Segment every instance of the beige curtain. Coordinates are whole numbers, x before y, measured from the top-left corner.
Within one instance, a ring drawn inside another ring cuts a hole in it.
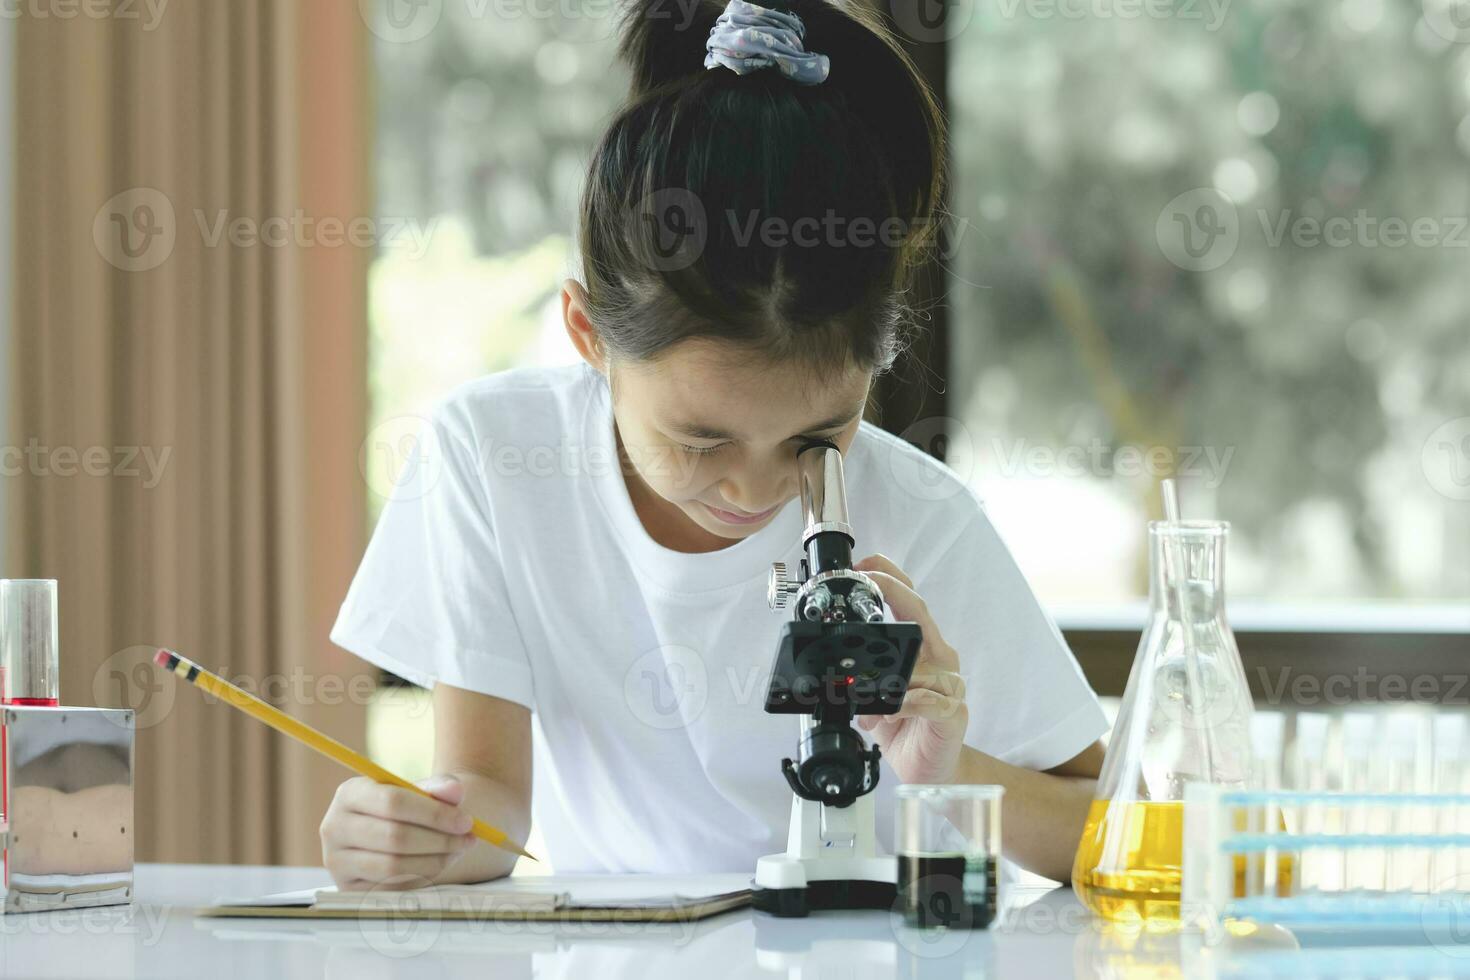
[[[368,217],[368,47],[355,0],[171,0],[154,21],[149,4],[128,4],[106,17],[21,15],[18,23],[15,277],[12,400],[7,576],[57,578],[60,583],[63,703],[137,707],[137,858],[146,861],[317,863],[316,826],[342,771],[231,709],[144,666],[153,645],[171,646],[352,745],[361,745],[369,676],[325,638],[365,538],[364,496],[357,458],[365,422],[365,272],[370,248],[344,241],[335,224]]]

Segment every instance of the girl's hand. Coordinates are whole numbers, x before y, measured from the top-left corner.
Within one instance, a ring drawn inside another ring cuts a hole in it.
[[[861,715],[857,725],[872,734],[892,768],[905,783],[949,783],[955,779],[968,721],[964,682],[960,675],[958,654],[943,639],[922,598],[914,592],[909,577],[882,554],[867,557],[853,565],[876,581],[897,620],[915,622],[922,628],[923,640],[901,711],[892,715]]]
[[[454,777],[440,776],[418,784],[435,796],[433,800],[399,787],[381,784],[364,776],[342,782],[320,826],[324,865],[341,890],[400,889],[426,886],[467,851],[477,839],[471,832],[472,818],[459,808],[465,788]]]

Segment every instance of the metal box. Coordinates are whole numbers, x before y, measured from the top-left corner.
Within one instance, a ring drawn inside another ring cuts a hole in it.
[[[0,840],[4,847],[4,875],[0,912],[9,913],[123,904],[132,902],[134,850],[134,712],[128,709],[2,706],[0,710]]]

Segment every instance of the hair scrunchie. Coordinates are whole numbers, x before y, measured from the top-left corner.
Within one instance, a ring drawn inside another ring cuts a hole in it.
[[[805,28],[801,19],[793,13],[771,9],[743,0],[731,0],[712,28],[707,44],[706,69],[723,67],[743,75],[774,67],[784,76],[796,83],[809,86],[822,84],[828,77],[831,64],[827,55],[808,53],[803,45]]]

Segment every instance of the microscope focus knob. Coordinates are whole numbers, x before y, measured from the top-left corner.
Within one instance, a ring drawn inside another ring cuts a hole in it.
[[[787,607],[792,597],[800,591],[801,583],[790,578],[788,574],[788,568],[786,562],[774,562],[771,568],[768,585],[768,603],[773,610],[782,610]]]

